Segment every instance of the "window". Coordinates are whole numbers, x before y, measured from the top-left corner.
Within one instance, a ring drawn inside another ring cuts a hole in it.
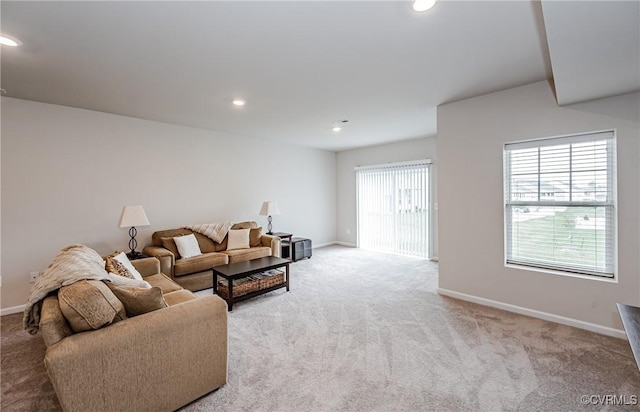
[[[356,167],[357,198],[358,246],[362,248],[427,258],[429,243],[429,160],[415,162],[395,163],[379,166]]]
[[[505,241],[506,263],[578,274],[613,278],[615,273],[616,209],[616,156],[614,131],[607,131],[509,144],[504,145],[504,158]]]

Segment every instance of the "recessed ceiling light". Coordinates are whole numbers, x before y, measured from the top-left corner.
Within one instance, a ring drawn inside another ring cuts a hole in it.
[[[234,99],[232,103],[233,103],[233,105],[240,107],[245,105],[246,103],[246,101],[242,99]]]
[[[15,47],[21,44],[19,41],[15,39],[5,35],[0,35],[0,44],[12,47]]]
[[[332,129],[334,132],[338,132],[342,130],[342,125],[347,123],[350,121],[348,120],[342,120],[338,122],[336,122],[334,123]]]
[[[424,12],[430,9],[435,5],[437,0],[415,0],[413,4],[413,10],[417,12]]]

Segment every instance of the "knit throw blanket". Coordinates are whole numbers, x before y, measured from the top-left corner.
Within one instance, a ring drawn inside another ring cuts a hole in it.
[[[217,243],[222,243],[222,242],[232,226],[232,222],[226,222],[222,223],[218,223],[202,224],[185,226],[185,228],[189,229],[193,231],[204,235],[212,239]]]
[[[42,302],[48,294],[62,287],[84,279],[91,280],[109,280],[108,273],[105,269],[103,259],[96,251],[86,246],[75,244],[61,250],[48,267],[37,279],[31,290],[29,298],[23,315],[23,326],[30,334],[34,335],[38,333]]]

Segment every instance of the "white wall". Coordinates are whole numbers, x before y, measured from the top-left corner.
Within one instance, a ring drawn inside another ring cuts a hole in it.
[[[339,152],[337,154],[337,219],[336,232],[338,241],[355,246],[357,242],[356,235],[357,230],[356,187],[354,167],[423,159],[430,159],[434,162],[431,167],[432,181],[433,202],[437,202],[437,168],[436,137],[424,138]],[[437,210],[433,210],[434,234],[434,257],[438,257],[437,234]]]
[[[191,224],[227,221],[256,220],[266,230],[266,218],[257,214],[264,200],[277,200],[282,214],[273,218],[274,230],[311,238],[315,245],[335,241],[336,167],[335,153],[150,121],[60,106],[2,97],[1,196],[1,237],[2,309],[25,304],[31,285],[28,281],[28,272],[44,269],[60,249],[72,243],[86,244],[103,254],[117,249],[128,250],[128,230],[117,227],[123,205],[142,204],[152,225],[138,229],[138,250],[149,242],[153,231]]]
[[[440,235],[439,242],[439,286],[444,293],[465,294],[471,300],[477,298],[553,315],[558,321],[565,317],[583,324],[578,326],[623,329],[614,303],[640,304],[640,243],[639,228],[640,172],[640,93],[631,94],[563,107],[556,105],[552,87],[545,81],[444,105],[438,108],[439,210]],[[618,283],[613,283],[504,267],[503,179],[502,156],[504,143],[508,142],[607,129],[617,130],[618,166]]]

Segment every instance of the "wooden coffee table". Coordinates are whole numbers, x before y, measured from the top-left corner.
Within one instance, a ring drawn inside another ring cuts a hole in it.
[[[233,303],[275,290],[286,287],[286,291],[289,291],[289,268],[290,260],[277,257],[269,256],[246,261],[217,266],[213,268],[213,293],[217,295],[218,284],[217,275],[227,280],[229,293],[227,299],[228,311],[232,310]],[[251,275],[280,267],[286,267],[285,278],[283,283],[252,292],[236,297],[233,294],[233,281],[247,277]]]

